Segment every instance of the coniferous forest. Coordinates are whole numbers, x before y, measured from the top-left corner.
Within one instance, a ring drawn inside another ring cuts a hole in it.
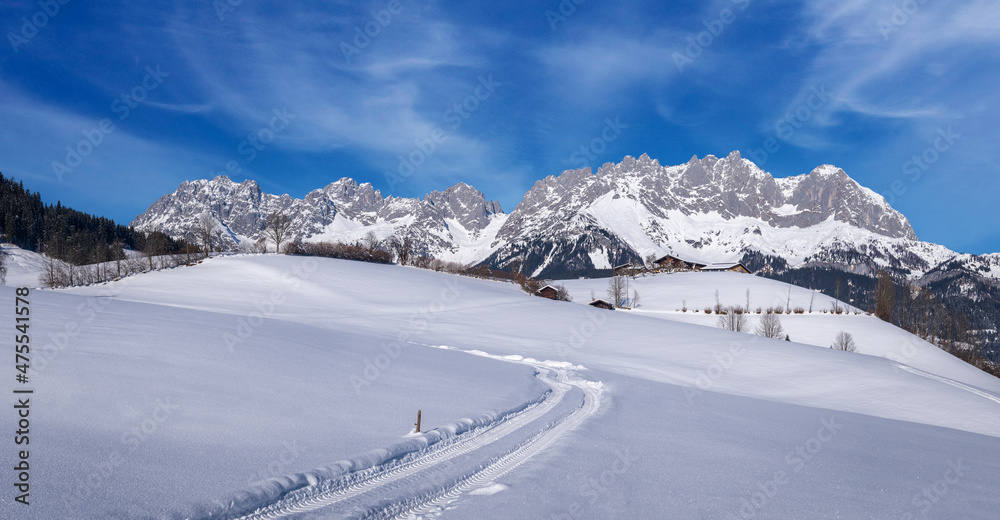
[[[55,205],[43,203],[39,193],[33,193],[23,187],[23,183],[6,177],[0,173],[0,232],[6,240],[24,249],[42,253],[73,265],[82,265],[112,261],[124,257],[124,249],[143,250],[155,244],[159,254],[176,253],[185,245],[159,232],[146,234],[103,217],[98,217],[63,206],[58,201]]]

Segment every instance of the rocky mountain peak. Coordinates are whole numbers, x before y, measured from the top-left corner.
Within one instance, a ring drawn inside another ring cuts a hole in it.
[[[425,196],[424,201],[439,211],[442,218],[455,219],[467,229],[480,230],[489,224],[493,215],[502,215],[503,211],[497,201],[487,201],[485,195],[462,181],[442,192],[434,191]]]
[[[227,228],[231,245],[259,238],[267,215],[274,210],[292,214],[298,238],[358,240],[370,231],[385,239],[392,234],[411,236],[421,253],[478,262],[488,258],[490,264],[503,268],[509,260],[532,255],[520,249],[542,243],[564,244],[547,252],[548,262],[565,263],[574,268],[600,267],[599,257],[615,262],[624,255],[643,256],[648,252],[682,249],[698,257],[701,250],[731,243],[729,256],[737,255],[744,236],[759,236],[763,233],[809,233],[814,226],[842,223],[845,230],[857,230],[891,239],[917,239],[908,221],[881,197],[854,181],[840,168],[825,164],[804,175],[777,179],[734,151],[721,158],[709,154],[675,166],[663,166],[647,154],[602,165],[595,175],[590,168],[572,169],[537,180],[510,215],[505,215],[499,204],[464,182],[426,195],[422,199],[386,197],[369,183],[358,183],[346,176],[299,199],[263,193],[253,180],[237,184],[226,177],[184,183],[172,194],[164,196],[133,222],[138,229],[162,229],[175,236],[184,236],[201,213],[208,212]],[[776,248],[791,247],[780,240]],[[733,236],[718,235],[724,229]]]

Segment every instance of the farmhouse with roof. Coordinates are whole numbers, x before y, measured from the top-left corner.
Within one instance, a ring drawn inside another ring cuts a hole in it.
[[[667,270],[713,271],[726,271],[750,274],[750,271],[741,262],[707,262],[694,260],[680,257],[675,255],[667,254],[653,261],[656,271]]]
[[[599,308],[610,310],[614,310],[614,306],[609,302],[603,299],[596,299],[591,302],[588,305]]]
[[[715,262],[717,263],[710,263],[699,270],[704,271],[723,271],[736,272],[750,274],[749,270],[740,262],[725,262],[721,263]]]
[[[538,296],[554,300],[556,300],[558,292],[556,288],[555,288],[550,285],[546,285],[539,289],[536,293]]]

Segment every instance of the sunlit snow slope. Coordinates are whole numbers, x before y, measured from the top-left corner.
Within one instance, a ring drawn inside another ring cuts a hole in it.
[[[23,509],[8,492],[0,498],[2,518],[185,518],[233,517],[260,506],[260,518],[281,517],[316,505],[303,518],[390,517],[396,514],[468,518],[992,518],[1000,505],[1000,383],[896,329],[864,316],[802,315],[815,322],[787,325],[794,342],[767,340],[682,320],[674,305],[708,306],[718,288],[722,304],[743,304],[749,286],[753,305],[784,304],[788,286],[755,278],[721,274],[644,280],[640,289],[643,303],[636,311],[605,311],[586,307],[590,283],[599,294],[606,280],[568,283],[576,304],[529,297],[515,286],[396,266],[270,255],[227,257],[101,286],[32,293],[36,402],[33,505]],[[833,329],[849,330],[858,339],[860,354],[826,349]],[[446,427],[428,435],[404,438],[420,408],[426,428]],[[342,502],[348,478],[370,487]],[[809,291],[793,290],[791,306],[808,305]],[[12,451],[0,450],[0,463],[13,468]],[[12,424],[12,406],[4,404],[3,424]],[[13,302],[13,289],[2,288],[0,297]],[[898,361],[883,357],[899,347]],[[817,295],[816,309],[830,301]]]

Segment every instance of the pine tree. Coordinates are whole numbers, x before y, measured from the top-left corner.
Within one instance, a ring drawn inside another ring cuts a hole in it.
[[[892,318],[893,310],[895,306],[896,289],[895,284],[888,272],[883,270],[878,272],[878,283],[876,291],[876,316],[886,322],[891,322]]]

